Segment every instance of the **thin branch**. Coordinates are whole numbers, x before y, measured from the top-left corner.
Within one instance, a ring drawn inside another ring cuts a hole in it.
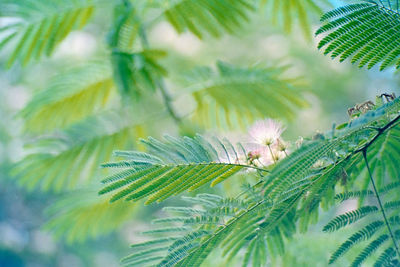
[[[369,165],[367,158],[366,151],[366,149],[365,149],[362,151],[365,163],[367,167],[368,172],[377,200],[385,222],[394,245],[398,256],[400,257],[400,254],[399,249],[397,243],[387,218],[385,210],[382,204],[381,199],[375,184]]]
[[[263,168],[257,167],[258,166],[244,164],[234,163],[215,162],[212,162],[208,163],[198,163],[180,164],[172,164],[173,166],[177,166],[177,167],[181,166],[196,165],[200,166],[201,165],[208,165],[213,164],[229,166],[236,166],[245,168],[249,169],[253,169],[261,172],[265,172],[269,173],[270,171]],[[158,165],[161,166],[168,166],[168,164],[164,164],[166,165]]]
[[[155,80],[156,85],[161,93],[163,100],[168,112],[174,121],[179,125],[183,122],[182,121],[175,111],[172,105],[172,100],[162,78],[161,77]],[[141,26],[139,32],[143,48],[149,48],[149,44],[145,30],[143,26]]]
[[[274,163],[276,163],[276,159],[273,153],[270,145],[268,143],[267,147],[268,145],[269,151],[270,153]]]
[[[226,224],[221,227],[218,228],[217,231],[207,238],[202,242],[200,244],[197,248],[201,247],[210,242],[215,238],[222,232],[235,223],[242,217],[246,215],[250,212],[254,210],[258,207],[263,204],[268,204],[267,200],[265,199],[264,199],[259,201],[253,205],[247,208],[242,212],[236,216],[230,219]],[[177,263],[180,263],[188,258],[198,251],[196,248],[192,250],[187,253],[186,257],[177,260]],[[217,242],[220,241],[217,238]]]
[[[389,129],[394,126],[396,125],[396,124],[400,119],[400,115],[396,116],[396,117],[383,127],[379,128],[374,128],[375,131],[376,129],[378,133],[371,139],[372,140],[362,147],[354,151],[351,155],[353,155],[357,153],[362,152],[368,148],[371,145],[384,133]]]

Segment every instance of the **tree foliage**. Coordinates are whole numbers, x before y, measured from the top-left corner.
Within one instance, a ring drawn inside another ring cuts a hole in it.
[[[192,219],[180,217],[158,220],[167,223],[184,222],[176,228],[155,229],[156,233],[186,230],[186,223],[198,222],[197,228],[180,239],[175,240],[164,257],[150,257],[151,261],[159,260],[159,266],[199,266],[215,248],[221,247],[229,259],[242,249],[247,250],[244,260],[244,266],[248,263],[252,254],[256,255],[253,259],[253,265],[258,266],[260,261],[266,258],[266,243],[272,255],[284,248],[284,238],[289,238],[296,230],[295,221],[300,221],[305,227],[311,222],[310,218],[334,191],[335,185],[339,183],[345,173],[357,175],[361,169],[350,168],[359,160],[359,155],[380,146],[379,140],[397,130],[400,120],[400,99],[395,99],[354,119],[343,129],[323,136],[322,140],[308,142],[286,158],[278,162],[271,171],[260,172],[260,177],[256,187],[252,188],[234,201],[248,201],[246,206],[235,211],[232,216],[216,227],[208,234],[197,236],[194,232],[211,228],[202,224],[215,224],[217,219],[213,217],[208,217],[203,212],[189,209]],[[127,170],[107,178],[107,182],[118,180],[99,192],[104,193],[133,181],[133,184],[115,195],[112,200],[128,195],[127,200],[135,200],[155,193],[148,201],[163,200],[170,196],[191,188],[196,183],[203,184],[209,182],[208,172],[209,168],[215,168],[214,185],[227,177],[217,178],[221,173],[209,157],[202,158],[209,149],[216,150],[208,144],[200,146],[200,142],[187,138],[179,140],[169,138],[169,143],[161,143],[153,138],[145,143],[151,147],[152,154],[144,154],[137,152],[117,152],[120,156],[124,155],[128,160],[117,163],[110,163],[105,166],[125,167]],[[379,206],[365,206],[338,216],[324,227],[324,231],[334,231],[384,210],[396,210],[399,205],[398,200]],[[351,245],[367,239],[384,224],[382,220],[375,222],[356,233],[332,255],[331,262],[349,250]],[[353,266],[358,266],[382,244],[389,239],[389,234],[384,234],[367,246],[355,260]],[[144,264],[149,262],[136,258],[144,254],[162,251],[153,249],[151,241],[149,250],[128,256],[125,261],[136,260],[135,264]],[[200,162],[204,165],[200,171],[192,173],[180,164],[189,159],[193,162]],[[361,191],[339,195],[337,199],[359,196]],[[168,159],[175,168],[182,167],[175,170],[161,161],[160,156]],[[381,190],[386,193],[396,188],[397,184],[390,184]],[[237,171],[244,167],[238,163],[230,163],[238,167]],[[191,200],[202,205],[204,200]],[[377,155],[369,156],[370,162]],[[181,246],[174,245],[178,242],[183,242]],[[168,187],[163,185],[168,180]],[[390,227],[384,230],[392,231]]]
[[[19,1],[6,1],[1,2],[2,16],[18,18],[17,22],[2,27],[1,30],[7,33],[0,44],[0,48],[14,40],[13,50],[7,62],[8,67],[13,65],[17,59],[24,65],[34,59],[39,59],[44,55],[49,56],[53,53],[57,45],[72,31],[81,28],[86,25],[92,16],[96,6],[96,1],[76,1],[72,0],[62,1],[31,1],[27,0]]]
[[[398,1],[386,0],[380,1],[360,0],[359,3],[344,6],[328,12],[322,16],[321,21],[327,21],[321,28],[317,30],[316,35],[329,32],[319,43],[318,48],[326,47],[323,54],[330,54],[333,59],[339,57],[341,62],[351,57],[351,63],[358,63],[359,68],[365,66],[369,69],[380,63],[380,71],[392,65],[400,67],[400,62],[398,58],[400,53],[398,48],[399,12],[399,5]]]
[[[152,128],[148,121],[156,120],[161,121],[169,116],[183,125],[195,123],[233,129],[246,126],[254,120],[265,116],[289,118],[293,119],[295,110],[306,106],[306,102],[294,81],[283,77],[284,68],[259,66],[236,66],[220,62],[216,63],[218,70],[214,75],[209,68],[195,68],[180,86],[196,101],[197,107],[189,114],[190,121],[182,121],[174,106],[172,97],[165,86],[164,80],[168,74],[168,66],[163,66],[162,61],[168,55],[166,51],[154,49],[147,39],[146,32],[151,29],[151,24],[164,20],[171,24],[179,34],[188,31],[202,39],[209,37],[217,38],[227,33],[235,33],[250,20],[250,15],[258,12],[255,1],[218,1],[212,0],[192,1],[188,0],[144,1],[140,2],[120,1],[111,2],[103,1],[24,1],[2,1],[0,5],[1,15],[5,22],[0,29],[1,33],[0,50],[7,55],[7,66],[32,64],[55,54],[58,46],[71,32],[81,30],[99,21],[98,15],[113,10],[109,31],[105,35],[107,51],[99,58],[71,67],[66,66],[60,74],[55,75],[44,89],[37,90],[30,101],[17,115],[24,121],[24,132],[27,138],[27,155],[15,165],[12,172],[16,176],[18,183],[29,190],[38,190],[58,192],[68,192],[87,187],[101,175],[100,164],[110,160],[112,149],[134,149],[136,139]],[[208,175],[204,168],[204,175],[216,183],[245,167],[239,167],[225,163],[215,163]],[[59,214],[60,218],[52,220],[51,227],[63,236],[62,231],[67,231],[63,222],[67,225],[68,217]],[[187,170],[195,171],[202,166],[199,161],[194,166],[188,158]],[[256,107],[243,117],[242,113],[250,103],[257,103]],[[272,98],[273,107],[266,109],[262,102]],[[235,102],[227,102],[224,94],[229,94]],[[72,234],[66,234],[70,240],[80,239]],[[259,94],[265,95],[264,100],[257,99]],[[178,172],[172,166],[170,172]],[[248,88],[254,93],[247,95]],[[213,173],[218,168],[221,174]],[[208,73],[213,77],[204,77]]]
[[[209,128],[240,130],[257,120],[269,117],[290,122],[297,119],[297,112],[309,105],[298,77],[290,74],[290,67],[279,64],[233,64],[219,60],[211,67],[198,66],[181,73],[174,73],[174,54],[153,44],[147,34],[160,22],[167,22],[179,34],[188,33],[202,41],[230,34],[241,36],[242,31],[261,10],[290,33],[297,23],[307,37],[310,30],[310,19],[328,5],[327,1],[271,0],[193,0],[119,1],[109,2],[100,0],[12,1],[5,0],[0,3],[1,18],[11,19],[0,27],[0,51],[7,54],[6,67],[23,66],[51,56],[71,32],[92,26],[100,21],[109,27],[106,33],[101,31],[105,44],[98,59],[93,59],[55,75],[45,88],[37,91],[17,116],[23,121],[24,137],[28,140],[24,156],[14,166],[12,172],[18,184],[30,191],[51,192],[60,197],[48,210],[49,220],[45,227],[69,242],[82,242],[111,232],[132,218],[142,200],[156,209],[157,204],[183,194],[181,206],[168,206],[163,209],[168,215],[153,220],[154,228],[143,232],[149,240],[131,245],[135,252],[122,259],[122,264],[134,266],[200,266],[218,251],[229,266],[239,257],[243,266],[266,266],[284,254],[286,245],[297,232],[304,232],[319,220],[320,213],[351,199],[358,199],[358,206],[335,217],[321,229],[333,235],[344,227],[354,232],[331,255],[328,263],[333,264],[350,252],[356,251],[351,266],[360,266],[369,260],[377,266],[395,266],[399,264],[399,201],[397,197],[400,154],[400,99],[393,94],[378,95],[375,102],[369,101],[349,109],[349,119],[343,124],[304,140],[302,144],[289,148],[279,136],[273,141],[267,138],[256,149],[243,142],[233,142],[204,133]],[[399,30],[399,0],[359,0],[353,3],[329,11],[320,18],[324,24],[317,30],[316,35],[324,34],[318,45],[326,54],[371,68],[379,64],[381,70],[400,65]],[[218,188],[230,181],[238,181],[248,179],[237,196],[220,196],[217,189],[211,195],[207,186]],[[172,121],[183,136],[175,137],[171,134],[158,138],[159,130]],[[185,113],[177,102],[181,97],[192,100],[191,110]],[[97,16],[96,10],[107,10],[110,15],[109,21]],[[268,164],[262,163],[261,153],[267,153],[271,160]],[[283,156],[274,156],[271,145]],[[144,136],[155,132],[157,138]]]

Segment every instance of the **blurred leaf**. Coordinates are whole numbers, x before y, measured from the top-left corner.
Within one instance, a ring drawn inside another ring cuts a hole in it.
[[[307,107],[308,104],[302,95],[300,90],[294,86],[295,80],[290,80],[282,78],[285,68],[273,67],[270,68],[259,66],[244,68],[238,67],[221,62],[217,62],[217,73],[210,68],[205,67],[195,69],[191,74],[186,77],[187,84],[192,84],[187,89],[193,96],[197,103],[196,111],[193,115],[193,119],[206,127],[216,127],[228,129],[242,127],[246,127],[256,119],[259,118],[269,117],[283,119],[293,119],[296,113],[296,109]]]
[[[119,170],[101,182],[107,184],[98,194],[103,194],[111,192],[116,192],[111,199],[112,202],[122,199],[136,201],[141,199],[147,197],[146,205],[156,201],[160,202],[172,196],[183,192],[187,190],[192,191],[210,182],[214,186],[237,173],[243,169],[256,167],[246,164],[247,154],[243,147],[239,143],[237,151],[234,147],[228,140],[221,141],[216,139],[215,146],[199,135],[193,138],[186,137],[177,139],[167,135],[166,134],[164,143],[151,137],[141,142],[153,153],[146,153],[135,151],[115,151],[116,155],[126,159],[122,161],[103,164],[104,167],[115,168]]]
[[[98,197],[96,191],[90,191],[78,190],[59,199],[45,211],[51,218],[44,226],[45,229],[50,231],[60,238],[65,239],[68,243],[79,242],[83,242],[88,239],[94,238],[108,234],[115,230],[128,220],[133,218],[138,207],[132,203],[122,202],[115,203],[111,205],[107,199]]]
[[[355,4],[346,5],[325,13],[320,20],[327,22],[317,30],[316,35],[329,32],[318,44],[319,49],[325,46],[324,55],[331,53],[331,58],[336,58],[340,56],[341,62],[351,57],[351,63],[357,63],[360,68],[365,66],[369,69],[380,63],[380,70],[383,70],[395,64],[398,69],[400,66],[400,51],[399,46],[400,40],[399,36],[400,32],[400,21],[399,23],[400,11],[398,1],[388,0],[383,1],[379,0],[362,0]]]
[[[143,50],[145,51],[130,54],[113,50],[112,59],[114,70],[114,76],[123,99],[127,96],[137,99],[146,91],[155,91],[157,88],[158,78],[161,76],[166,75],[166,70],[155,61],[167,54],[163,51],[157,50]]]
[[[134,147],[132,145],[143,122],[133,122],[131,118],[126,113],[116,112],[108,112],[93,117],[89,117],[83,121],[73,125],[65,130],[55,135],[36,140],[34,146],[35,150],[17,163],[13,171],[18,177],[18,182],[29,190],[40,187],[44,191],[50,190],[59,191],[63,191],[76,188],[86,184],[98,174],[100,164],[109,160],[113,149],[125,149]]]
[[[201,39],[204,37],[204,32],[208,33],[216,37],[220,36],[225,31],[231,33],[245,22],[248,21],[248,13],[255,10],[252,0],[237,0],[233,1],[227,0],[157,0],[152,2],[152,6],[161,8],[165,17],[177,31],[179,33],[189,30],[191,32]]]
[[[312,0],[261,0],[262,5],[264,5],[268,16],[270,17],[273,23],[282,25],[286,32],[293,32],[293,25],[299,25],[304,35],[307,39],[311,40],[311,34],[310,15],[315,14],[319,15],[322,14],[321,4],[325,4],[325,5],[329,2],[325,0],[320,1]]]
[[[95,113],[106,106],[113,95],[114,90],[114,86],[110,64],[106,61],[93,61],[78,67],[74,68],[54,77],[47,88],[41,91],[37,92],[20,113],[20,116],[24,118],[25,122],[25,130],[31,133],[40,133],[52,131],[52,130],[66,127],[83,119]]]
[[[113,24],[107,36],[107,42],[110,47],[119,51],[128,53],[132,51],[135,41],[140,32],[140,28],[142,24],[141,20],[137,13],[136,6],[132,6],[129,1],[120,1],[120,3],[115,5],[114,10],[114,17]]]
[[[97,4],[98,0],[85,0],[81,1],[69,0],[43,0],[39,1],[23,0],[14,1],[5,0],[0,3],[1,16],[14,18],[15,22],[3,26],[0,30],[6,32],[6,34],[0,43],[0,48],[14,39],[16,41],[13,45],[14,48],[8,60],[7,64],[10,68],[17,60],[21,61],[23,65],[34,59],[38,59],[44,55],[49,56],[54,52],[55,48],[71,31],[80,29],[87,24],[93,13]]]

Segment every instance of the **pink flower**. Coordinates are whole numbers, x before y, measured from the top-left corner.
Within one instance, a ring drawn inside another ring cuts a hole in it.
[[[273,160],[267,148],[268,147],[253,143],[250,143],[245,145],[246,149],[248,152],[248,163],[252,165],[254,165],[258,167],[262,167],[267,166],[273,163]]]
[[[284,128],[280,122],[272,120],[273,119],[264,119],[266,120],[261,120],[257,121],[250,127],[249,132],[250,137],[253,139],[252,141],[258,144],[263,145],[269,146],[277,141],[280,137],[285,128]]]

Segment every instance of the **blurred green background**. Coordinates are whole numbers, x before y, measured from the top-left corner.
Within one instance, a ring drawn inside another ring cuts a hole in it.
[[[107,231],[79,238],[58,227],[45,227],[51,218],[55,217],[72,227],[78,215],[69,211],[72,202],[96,201],[99,177],[94,180],[91,187],[81,188],[85,191],[81,195],[78,188],[72,197],[69,192],[47,192],[34,188],[28,190],[23,186],[19,186],[12,172],[14,165],[30,152],[29,147],[40,140],[36,136],[24,131],[24,119],[17,115],[27,104],[35,93],[47,87],[52,78],[75,66],[108,57],[109,51],[106,42],[106,37],[113,22],[113,10],[106,5],[97,10],[90,22],[81,30],[72,31],[55,50],[53,56],[29,64],[25,67],[15,63],[11,68],[6,68],[6,61],[13,48],[7,47],[1,51],[0,64],[0,254],[0,266],[77,266],[119,266],[119,259],[130,252],[129,245],[142,239],[136,232],[149,228],[149,221],[160,214],[160,206],[152,205],[143,209],[141,203],[134,207],[126,207],[120,224],[109,227]],[[188,31],[180,34],[166,21],[153,21],[148,28],[148,39],[153,49],[167,50],[167,56],[159,62],[169,72],[165,81],[172,97],[172,103],[179,116],[188,119],[196,104],[180,83],[180,75],[197,65],[214,66],[217,60],[244,66],[259,64],[271,66],[290,65],[286,73],[287,77],[299,77],[300,87],[309,103],[309,107],[299,110],[296,118],[291,121],[283,121],[287,129],[284,135],[285,139],[294,142],[301,136],[312,136],[315,132],[330,130],[334,122],[340,123],[348,120],[347,109],[358,103],[374,99],[377,94],[393,92],[399,94],[397,73],[390,70],[382,72],[361,70],[347,62],[340,63],[325,56],[316,48],[318,41],[312,34],[320,25],[318,14],[312,13],[310,17],[311,25],[309,41],[295,22],[291,33],[285,32],[279,23],[273,23],[269,11],[262,11],[250,14],[251,20],[233,34],[225,34],[221,37],[201,40]],[[339,211],[331,210],[318,225],[314,226],[311,234],[306,236],[299,234],[288,247],[282,266],[325,266],[330,252],[345,238],[329,236],[321,232],[321,225]],[[167,116],[161,120],[153,117],[146,119],[146,127],[141,136],[161,137],[163,133],[178,134],[189,134],[194,132],[211,133],[223,136],[245,133],[245,129],[223,129],[210,126],[200,127],[190,123],[180,128]],[[157,95],[157,101],[144,99],[141,107],[151,105],[154,110],[162,109],[161,96]],[[229,193],[234,184],[230,182],[213,190],[217,193]],[[224,260],[213,258],[207,264],[214,266],[224,266]],[[325,2],[322,6],[325,12],[331,7],[340,5],[341,1],[330,1],[330,6]],[[0,27],[8,25],[13,18],[1,16]],[[148,112],[128,111],[129,116],[137,118]],[[58,210],[54,211],[55,202],[59,209],[65,211],[61,216]],[[346,266],[345,258],[336,266]],[[172,200],[165,205],[177,203]],[[134,145],[137,140],[130,140]],[[77,228],[75,235],[80,235]]]

